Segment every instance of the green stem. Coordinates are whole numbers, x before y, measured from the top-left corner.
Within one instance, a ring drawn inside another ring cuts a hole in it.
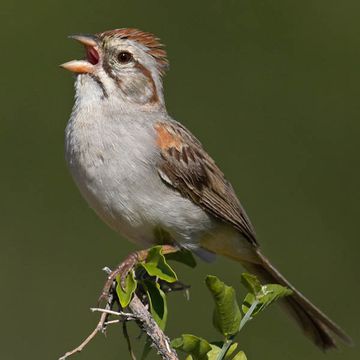
[[[240,331],[243,327],[251,318],[251,316],[259,302],[259,300],[255,300],[251,306],[242,319],[240,323],[239,330]]]
[[[221,350],[216,359],[217,360],[223,360],[228,350],[232,344],[233,342],[233,337],[226,339],[223,345]]]
[[[256,299],[252,304],[242,319],[240,323],[239,330],[240,331],[246,323],[250,320],[252,315],[260,301]],[[221,350],[216,359],[217,360],[223,360],[228,350],[232,344],[233,342],[233,337],[226,339],[223,345]]]

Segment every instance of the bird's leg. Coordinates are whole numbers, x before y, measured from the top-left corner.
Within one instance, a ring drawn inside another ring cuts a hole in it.
[[[103,300],[108,298],[111,286],[116,277],[120,274],[120,285],[124,290],[125,286],[125,281],[128,274],[137,264],[147,259],[150,249],[146,249],[144,250],[140,250],[129,254],[122,263],[119,264],[114,270],[109,273],[101,294],[98,300],[99,304]],[[164,255],[172,253],[179,251],[179,248],[169,245],[161,245],[162,254]]]

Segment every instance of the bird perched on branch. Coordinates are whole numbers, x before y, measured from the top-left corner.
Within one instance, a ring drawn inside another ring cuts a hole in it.
[[[187,129],[168,115],[164,100],[162,78],[169,66],[164,48],[154,35],[135,29],[117,29],[93,35],[76,35],[71,37],[85,46],[86,58],[65,63],[62,67],[77,74],[75,104],[66,129],[66,159],[72,175],[82,194],[101,219],[112,228],[143,248],[149,247],[159,243],[158,230],[167,235],[161,239],[168,251],[184,248],[192,251],[205,259],[220,254],[240,262],[247,269],[256,274],[264,281],[284,285],[293,290],[293,295],[284,300],[285,305],[307,336],[321,349],[336,348],[335,337],[346,343],[352,342],[345,332],[291,285],[261,252],[254,230],[231,185],[195,136]],[[130,256],[129,267],[147,252],[141,251]],[[120,266],[112,275],[125,271],[126,266]]]

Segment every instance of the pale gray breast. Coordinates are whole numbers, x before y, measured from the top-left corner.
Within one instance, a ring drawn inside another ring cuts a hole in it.
[[[156,137],[153,123],[161,119],[161,115],[136,118],[125,114],[122,118],[116,117],[103,118],[95,112],[86,114],[79,112],[69,122],[66,132],[66,156],[72,174],[82,194],[102,219],[113,228],[136,242],[143,243],[155,241],[153,237],[155,227],[160,226],[166,229],[180,242],[196,242],[199,233],[211,227],[213,223],[210,217],[200,208],[163,183],[158,174],[156,166],[160,155],[156,148]]]

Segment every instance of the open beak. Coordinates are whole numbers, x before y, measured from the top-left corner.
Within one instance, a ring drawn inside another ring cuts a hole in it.
[[[63,68],[72,72],[80,74],[89,73],[93,73],[95,69],[95,65],[97,65],[99,61],[100,55],[99,57],[97,38],[92,35],[72,35],[68,37],[81,43],[85,47],[86,55],[86,60],[73,60],[60,65]]]

